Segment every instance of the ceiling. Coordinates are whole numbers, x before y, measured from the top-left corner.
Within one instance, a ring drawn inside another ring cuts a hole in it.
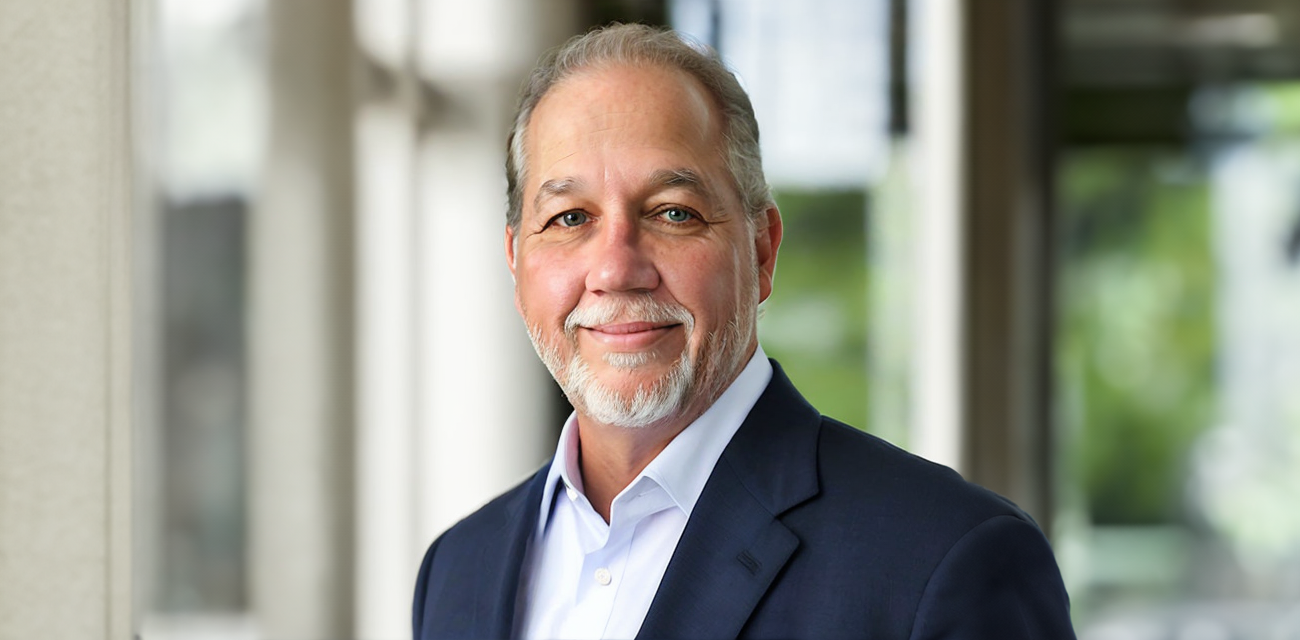
[[[1295,0],[1063,0],[1060,5],[1063,81],[1069,86],[1165,86],[1241,80],[1300,78],[1300,3]]]

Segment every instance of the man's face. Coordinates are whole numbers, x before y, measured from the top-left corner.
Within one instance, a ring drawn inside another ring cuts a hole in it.
[[[769,295],[782,226],[775,208],[749,221],[725,167],[722,132],[712,100],[699,84],[684,73],[651,66],[614,66],[583,71],[552,88],[533,111],[524,142],[527,155],[520,229],[506,232],[506,257],[516,281],[516,303],[540,354],[579,412],[600,421],[623,426],[644,426],[703,412],[735,377],[756,348],[756,305]]]

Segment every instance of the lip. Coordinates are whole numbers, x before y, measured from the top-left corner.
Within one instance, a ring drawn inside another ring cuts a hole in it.
[[[582,327],[583,332],[608,348],[621,351],[631,351],[642,350],[651,346],[656,342],[668,335],[682,325],[677,323],[628,322],[606,324],[590,327]]]

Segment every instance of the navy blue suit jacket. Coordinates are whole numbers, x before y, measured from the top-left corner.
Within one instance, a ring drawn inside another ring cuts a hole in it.
[[[773,379],[721,456],[693,511],[637,637],[644,638],[808,638],[1056,640],[1073,638],[1066,593],[1048,542],[1033,521],[1009,501],[965,481],[950,469],[928,462],[820,414],[804,400],[775,363]],[[417,640],[506,638],[512,635],[520,570],[528,538],[535,532],[546,473],[546,468],[451,528],[431,545],[418,574],[413,613],[414,636]]]

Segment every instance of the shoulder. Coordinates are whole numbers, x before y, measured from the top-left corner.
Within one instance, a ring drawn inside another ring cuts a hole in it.
[[[824,416],[818,431],[816,461],[819,488],[815,497],[787,513],[785,520],[817,537],[816,531],[841,528],[853,532],[863,545],[841,546],[837,553],[869,555],[863,561],[878,562],[880,551],[911,561],[918,576],[929,574],[959,541],[991,520],[1006,518],[1020,523],[1048,544],[1028,514],[1004,497],[963,479],[957,472],[903,450],[879,438],[857,430]]]
[[[414,593],[413,626],[416,638],[482,635],[468,632],[479,619],[495,619],[491,612],[482,611],[484,594],[513,588],[513,578],[522,559],[527,539],[537,521],[537,509],[546,472],[546,466],[540,472],[496,498],[448,529],[429,545],[419,570]]]
[[[480,539],[482,534],[502,528],[512,523],[513,519],[523,516],[525,512],[534,517],[537,515],[535,503],[540,499],[540,487],[546,476],[547,467],[543,467],[541,471],[532,475],[493,499],[446,530],[439,539],[443,546],[454,546],[465,543],[473,544]],[[532,492],[539,494],[529,504]]]
[[[815,473],[814,490],[798,493],[804,498],[772,514],[800,543],[742,635],[789,637],[871,636],[925,638],[962,637],[1071,639],[1068,602],[1048,541],[1031,518],[1011,502],[964,479],[953,470],[915,456],[883,440],[821,415],[808,415],[762,431],[765,440],[779,443],[763,449],[769,462],[760,478],[751,473],[748,489],[787,486]]]
[[[955,471],[900,449],[884,440],[824,416],[819,419],[811,439],[815,440],[816,492],[810,497],[779,517],[805,540],[811,556],[825,556],[824,561],[907,573],[913,587],[919,589],[957,543],[990,520],[1005,518],[1020,522],[1037,534],[1037,526],[1027,514],[1007,499],[965,480]]]
[[[1028,515],[1006,498],[966,480],[953,470],[910,453],[882,439],[823,415],[818,433],[817,462],[822,492],[832,499],[842,499],[869,506],[869,511],[879,516],[905,519],[920,518],[966,530],[991,517],[1008,516],[1032,522]]]
[[[1006,499],[966,481],[955,471],[907,452],[883,440],[821,414],[797,390],[774,360],[772,380],[723,456],[754,495],[783,519],[809,518],[818,523],[841,521],[853,526],[870,522],[873,531],[906,526],[909,540],[958,536],[988,518],[1004,515],[1030,521],[1027,515]]]
[[[781,519],[807,543],[803,550],[818,579],[836,575],[836,583],[860,602],[893,602],[873,613],[879,621],[892,620],[895,629],[910,628],[920,637],[942,637],[975,621],[999,632],[984,637],[1027,638],[1070,638],[1068,602],[1048,540],[1030,516],[1004,497],[963,479],[958,473],[830,418],[822,417],[817,434],[818,495],[785,514]],[[889,577],[883,582],[862,579],[863,575]]]
[[[483,550],[486,539],[500,535],[504,530],[517,527],[528,518],[536,518],[541,486],[545,479],[549,464],[536,473],[490,501],[443,532],[430,546],[426,554],[425,565],[429,564],[435,554],[442,556],[463,554]]]

